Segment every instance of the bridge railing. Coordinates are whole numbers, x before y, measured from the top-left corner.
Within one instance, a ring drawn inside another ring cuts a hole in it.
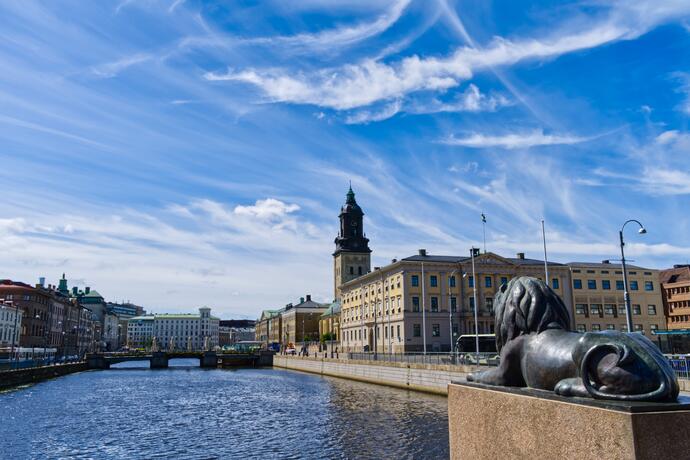
[[[497,366],[499,362],[497,353],[479,353],[479,360],[476,353],[467,353],[429,352],[425,353],[421,352],[389,353],[359,352],[350,352],[348,353],[343,353],[347,359],[369,361],[394,362],[416,364],[453,365],[468,365],[491,366]]]
[[[680,379],[690,379],[690,358],[669,358],[669,361],[676,375]]]

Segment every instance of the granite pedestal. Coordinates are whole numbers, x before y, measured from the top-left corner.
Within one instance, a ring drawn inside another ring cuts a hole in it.
[[[449,383],[448,404],[451,459],[679,459],[690,458],[690,398],[681,397],[677,403],[633,403],[562,397],[550,392],[528,389],[499,387],[463,382]]]

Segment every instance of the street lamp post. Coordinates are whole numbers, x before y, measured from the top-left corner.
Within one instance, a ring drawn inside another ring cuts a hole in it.
[[[451,280],[454,279],[455,274],[458,273],[458,269],[454,269],[449,276],[448,281],[449,286],[448,287],[449,291],[448,292],[448,302],[449,322],[449,326],[450,348],[451,354],[454,350],[453,324],[453,315],[451,302],[452,296],[452,289]]]
[[[633,222],[639,226],[638,234],[646,234],[646,229],[638,220],[632,219],[624,223],[619,232],[623,278],[624,286],[624,299],[626,314],[626,321],[628,332],[629,333],[633,332],[632,315],[629,294],[627,277],[626,262],[624,252],[624,246],[625,246],[623,234],[626,224]]]
[[[479,365],[479,348],[478,325],[478,318],[477,283],[475,267],[475,254],[476,250],[473,246],[470,250],[471,254],[472,269],[473,275],[472,274],[473,285],[474,319],[475,335],[476,357],[476,364]]]

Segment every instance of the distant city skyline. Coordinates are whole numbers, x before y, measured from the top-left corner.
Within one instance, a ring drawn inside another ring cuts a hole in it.
[[[427,249],[430,254],[467,255],[471,246],[483,247],[482,214],[486,215],[486,249],[508,257],[523,251],[529,258],[542,259],[541,220],[545,218],[549,258],[557,262],[618,260],[617,232],[628,218],[640,219],[648,230],[647,235],[626,234],[626,255],[636,265],[662,269],[690,261],[690,2],[543,2],[498,4],[447,0],[384,0],[231,2],[188,0],[119,0],[71,3],[29,1],[0,3],[0,163],[0,249],[2,253],[0,277],[35,284],[41,276],[54,285],[65,271],[71,286],[95,288],[109,302],[130,301],[152,312],[185,312],[206,305],[222,318],[256,318],[262,309],[278,308],[309,293],[318,302],[331,301],[334,240],[349,180],[365,213],[364,226],[372,251],[372,267]]]

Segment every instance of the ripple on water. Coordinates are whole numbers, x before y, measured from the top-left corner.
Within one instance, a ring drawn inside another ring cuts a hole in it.
[[[117,370],[79,373],[40,383],[27,388],[0,394],[0,412],[12,418],[12,430],[0,430],[1,458],[96,458],[100,459],[163,458],[205,459],[224,458],[448,458],[447,402],[445,398],[344,380],[274,369],[204,370],[194,367],[159,370],[123,365]]]

